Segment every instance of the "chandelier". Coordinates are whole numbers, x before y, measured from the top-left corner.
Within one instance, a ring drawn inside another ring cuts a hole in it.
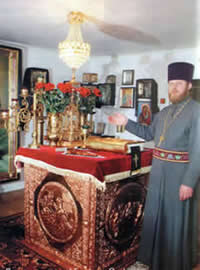
[[[59,43],[58,48],[59,52],[59,56],[64,62],[66,64],[71,68],[72,68],[72,80],[75,80],[75,72],[81,65],[87,61],[90,55],[90,44],[87,43],[83,41],[83,39],[81,31],[81,25],[84,21],[84,17],[83,13],[79,12],[70,12],[68,16],[68,19],[70,26],[69,32],[67,37],[64,41]]]

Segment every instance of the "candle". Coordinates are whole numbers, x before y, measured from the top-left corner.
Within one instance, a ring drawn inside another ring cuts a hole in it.
[[[3,119],[8,119],[9,115],[9,111],[7,110],[0,110],[0,118]]]
[[[125,130],[125,126],[121,125],[117,125],[116,127],[117,133],[123,133]]]
[[[18,99],[12,99],[12,105],[14,106],[18,105]]]
[[[26,88],[22,88],[21,91],[21,96],[23,97],[27,97],[28,95],[28,89]]]

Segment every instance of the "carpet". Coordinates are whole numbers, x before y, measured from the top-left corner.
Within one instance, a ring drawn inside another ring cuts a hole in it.
[[[0,270],[63,270],[63,268],[43,257],[32,250],[25,244],[24,239],[24,217],[23,212],[15,215],[3,218],[0,218]],[[137,267],[134,265],[127,269],[130,270],[143,270],[147,268],[137,266]]]
[[[43,257],[38,254],[25,245],[24,240],[24,218],[23,213],[19,213],[19,214],[11,216],[4,218],[0,218],[0,270],[63,270],[63,268]]]

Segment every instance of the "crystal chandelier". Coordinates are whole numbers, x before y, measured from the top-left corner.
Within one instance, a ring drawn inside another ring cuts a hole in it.
[[[68,16],[68,20],[70,25],[69,33],[67,37],[64,41],[59,43],[58,47],[59,53],[59,57],[63,60],[65,64],[72,68],[72,81],[75,81],[75,72],[81,65],[87,61],[90,55],[90,44],[87,43],[83,41],[81,30],[81,25],[84,21],[84,17],[83,13],[79,12],[70,12]]]

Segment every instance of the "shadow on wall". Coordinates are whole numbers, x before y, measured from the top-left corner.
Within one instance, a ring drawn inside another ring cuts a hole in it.
[[[112,55],[109,63],[103,65],[102,70],[102,74],[100,80],[100,81],[104,82],[105,81],[106,83],[106,77],[110,75],[115,75],[116,77],[115,95],[115,104],[116,106],[119,102],[119,96],[117,92],[117,90],[121,84],[122,71],[120,63],[118,59],[118,55]]]
[[[106,64],[103,65],[103,72],[101,76],[100,81],[105,81],[106,77],[111,74],[113,74],[117,76],[117,78],[121,78],[121,69],[120,64],[118,60],[118,56],[117,55],[113,55],[112,54],[110,63]],[[118,84],[118,82],[115,83]]]

